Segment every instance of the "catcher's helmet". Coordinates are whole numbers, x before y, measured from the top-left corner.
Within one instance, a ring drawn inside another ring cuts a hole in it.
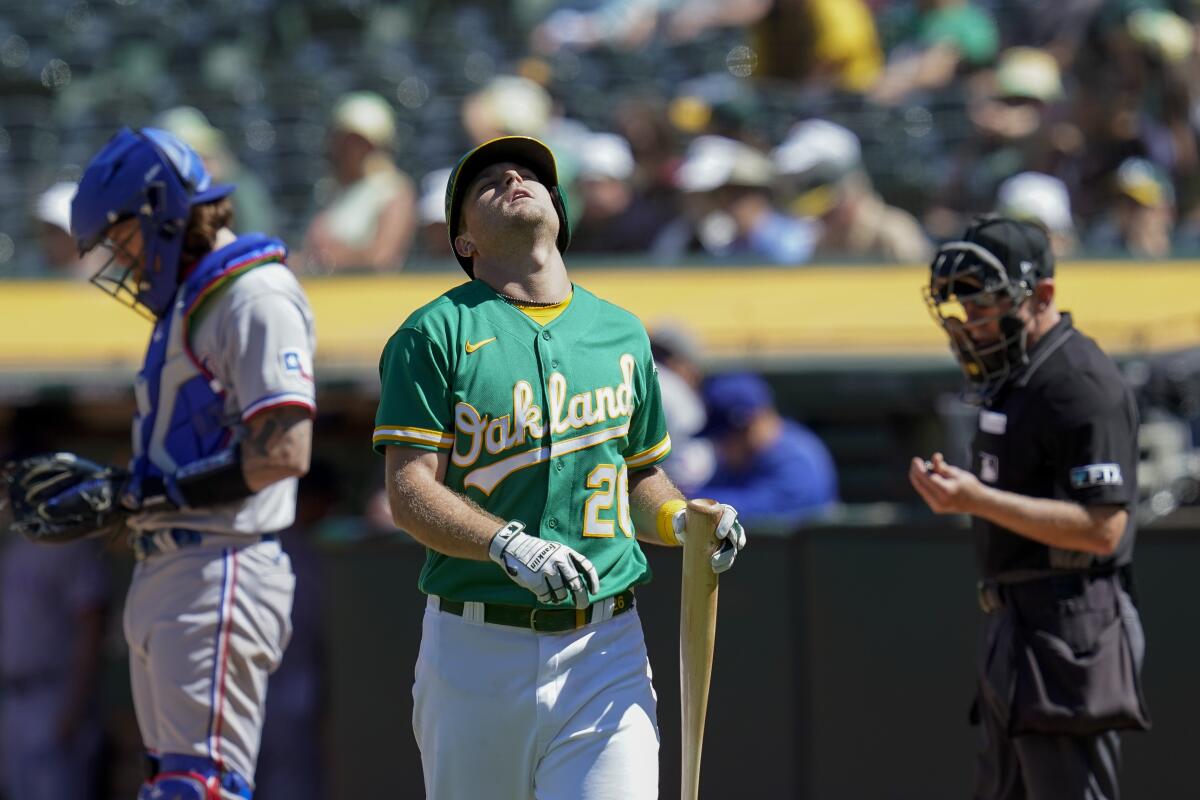
[[[1038,281],[1054,275],[1054,260],[1046,231],[1037,224],[988,214],[973,220],[961,240],[948,242],[940,247],[931,264],[930,282],[925,291],[926,302],[934,319],[947,331],[953,351],[974,391],[975,399],[987,400],[1028,363],[1026,325],[1018,315],[1018,308],[1031,296]],[[1000,337],[993,341],[977,341],[970,334],[971,329],[992,321],[998,321]],[[966,304],[995,311],[987,315],[968,318]]]
[[[137,218],[142,235],[144,268],[135,287],[126,283],[134,267],[121,267],[114,256],[92,278],[92,282],[107,292],[135,306],[144,306],[156,317],[162,317],[171,304],[179,282],[179,260],[191,207],[223,198],[233,191],[234,185],[214,185],[199,156],[173,134],[151,127],[135,131],[125,128],[112,137],[86,167],[71,207],[71,231],[81,255],[104,243],[110,227],[124,219]]]
[[[451,173],[445,196],[445,209],[450,242],[458,261],[469,277],[474,278],[472,258],[459,255],[454,244],[461,218],[461,202],[471,180],[489,165],[501,162],[510,162],[529,167],[548,190],[558,215],[560,224],[556,245],[560,253],[565,252],[569,246],[570,238],[565,194],[559,185],[556,161],[550,149],[538,139],[524,136],[505,136],[488,141],[471,150],[461,158]]]

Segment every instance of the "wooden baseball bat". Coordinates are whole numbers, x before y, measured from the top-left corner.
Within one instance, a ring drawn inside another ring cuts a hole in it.
[[[719,543],[714,532],[722,514],[717,501],[706,499],[689,500],[683,554],[680,618],[680,676],[682,735],[681,800],[698,800],[701,756],[715,640],[718,594],[718,581],[710,566],[710,559]]]

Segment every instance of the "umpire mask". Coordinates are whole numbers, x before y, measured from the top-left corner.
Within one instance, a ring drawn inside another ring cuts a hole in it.
[[[931,281],[924,294],[931,313],[947,333],[952,349],[977,401],[989,400],[1016,371],[1027,363],[1025,323],[1017,316],[1017,309],[1032,292],[1022,284],[1013,284],[993,256],[978,246],[968,242],[951,242],[939,250],[932,266]],[[982,332],[994,321],[998,323],[999,336],[987,337]]]
[[[961,241],[948,242],[939,249],[931,265],[930,283],[925,290],[925,299],[931,314],[947,333],[952,349],[969,383],[968,400],[987,402],[1028,363],[1026,322],[1019,316],[1019,309],[1032,295],[1038,279],[1053,275],[1053,262],[1044,231],[1032,224],[998,217],[985,217],[974,222]]]

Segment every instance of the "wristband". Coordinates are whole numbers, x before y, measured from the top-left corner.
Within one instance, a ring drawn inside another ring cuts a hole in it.
[[[242,462],[240,446],[235,446],[212,456],[182,467],[173,475],[179,491],[188,507],[205,507],[243,500],[255,493],[246,483]]]
[[[687,505],[686,501],[681,499],[671,499],[661,505],[656,516],[656,526],[659,537],[666,544],[670,546],[681,546],[675,534],[674,525],[674,517],[680,511],[686,509]]]
[[[493,536],[489,545],[489,558],[498,564],[504,566],[502,555],[512,538],[524,531],[525,525],[518,521],[514,520],[509,522]]]

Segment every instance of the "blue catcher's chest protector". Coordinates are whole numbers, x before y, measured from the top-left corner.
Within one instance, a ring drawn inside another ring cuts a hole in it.
[[[188,339],[195,314],[213,295],[250,270],[267,264],[285,262],[286,248],[282,241],[259,234],[243,236],[201,260],[181,284],[171,308],[155,325],[143,366],[135,384],[137,411],[133,424],[133,458],[130,480],[124,492],[140,502],[144,480],[173,473],[183,467],[219,453],[233,443],[238,417],[226,415],[224,387],[193,354]]]

